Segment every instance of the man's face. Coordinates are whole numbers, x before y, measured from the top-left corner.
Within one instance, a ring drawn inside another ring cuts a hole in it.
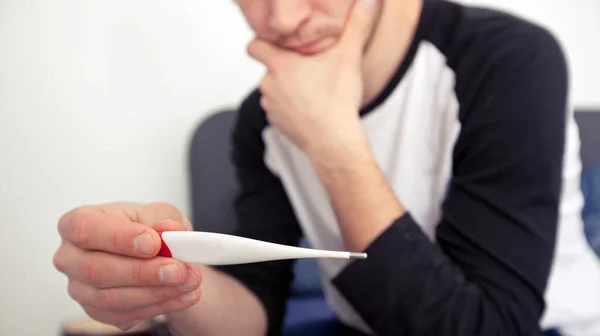
[[[344,29],[346,21],[355,0],[235,0],[245,16],[251,28],[259,38],[281,47],[287,48],[302,54],[314,54],[322,51],[334,45]]]

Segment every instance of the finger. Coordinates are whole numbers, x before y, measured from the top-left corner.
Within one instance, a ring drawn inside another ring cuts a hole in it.
[[[273,94],[273,87],[275,84],[273,76],[271,73],[267,73],[261,80],[259,86],[259,90],[261,94],[260,98],[259,103],[262,109],[266,112],[268,117],[270,109],[270,101],[269,97]]]
[[[192,230],[191,224],[187,218],[180,212],[178,208],[171,204],[164,202],[154,202],[149,204],[135,203],[108,203],[100,206],[101,209],[108,213],[119,214],[125,215],[130,221],[150,226],[156,223],[167,220],[173,220],[183,223],[188,230]]]
[[[62,238],[83,249],[95,250],[135,257],[146,258],[154,256],[160,249],[161,241],[157,232],[148,226],[131,221],[124,213],[109,212],[98,206],[87,206],[78,208],[66,214],[59,220],[58,229]]]
[[[269,110],[269,104],[268,99],[264,96],[263,95],[260,99],[259,103],[262,109],[266,112],[270,111]],[[267,115],[268,117],[268,112]]]
[[[264,75],[264,76],[261,80],[259,86],[259,90],[261,94],[261,99],[266,99],[271,95],[273,94],[273,86],[275,83],[272,73],[268,73]]]
[[[265,113],[265,117],[266,117],[268,122],[271,123],[273,122],[272,118],[273,116],[272,112],[273,108],[273,104],[272,99],[265,95],[262,95],[260,99],[259,103],[261,107]]]
[[[251,41],[247,48],[248,55],[266,66],[270,69],[277,63],[277,59],[288,53],[284,50],[280,49],[273,45],[265,41],[259,39],[255,39]]]
[[[151,225],[151,228],[158,232],[171,231],[186,231],[188,230],[187,226],[183,223],[177,221],[171,220],[164,220],[166,221],[159,222],[155,224]]]
[[[190,292],[198,289],[200,284],[199,276],[190,270],[190,276],[185,284],[178,286],[135,287],[100,288],[96,288],[76,280],[70,280],[68,286],[68,294],[76,301],[85,306],[93,306],[104,310],[117,311],[129,311],[141,307],[160,303],[169,300],[178,298]]]
[[[117,326],[126,329],[134,325],[139,321],[145,320],[163,314],[187,308],[197,303],[200,298],[200,290],[198,289],[182,296],[159,303],[138,308],[125,312],[116,312],[99,308],[94,306],[83,306],[84,311],[92,318],[103,323]]]
[[[175,221],[183,224],[184,226],[183,230],[192,230],[191,224],[187,218],[180,212],[178,208],[171,204],[162,202],[156,202],[147,205],[143,207],[138,215],[138,221],[143,224],[150,226],[160,222],[167,221]]]
[[[66,243],[61,245],[55,256],[54,261],[56,268],[71,278],[99,288],[124,287],[134,286],[138,287],[168,285],[182,285],[188,278],[188,266],[175,259],[158,257],[150,259],[133,258],[104,252],[83,250],[71,244]]]
[[[339,41],[339,46],[345,49],[347,48],[354,49],[359,48],[357,51],[361,52],[370,34],[371,26],[374,19],[376,0],[355,0],[353,7],[350,12],[344,31]]]

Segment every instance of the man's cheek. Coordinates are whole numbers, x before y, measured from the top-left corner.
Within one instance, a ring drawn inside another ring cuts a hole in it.
[[[324,13],[331,18],[339,18],[343,23],[345,18],[347,18],[356,0],[334,0],[336,1],[328,0],[313,0],[314,7]],[[363,1],[359,0],[357,1]]]

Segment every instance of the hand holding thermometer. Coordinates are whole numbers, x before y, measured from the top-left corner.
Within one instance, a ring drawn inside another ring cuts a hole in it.
[[[162,244],[159,256],[174,258],[186,263],[209,265],[229,265],[288,259],[315,258],[358,259],[367,259],[366,253],[359,253],[321,250],[289,246],[225,234],[207,232],[165,231],[160,233]]]

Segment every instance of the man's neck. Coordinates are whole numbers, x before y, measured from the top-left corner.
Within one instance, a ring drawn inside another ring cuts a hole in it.
[[[385,88],[396,72],[400,64],[404,60],[409,49],[417,28],[421,15],[423,4],[423,0],[381,0],[383,6],[380,19],[365,55],[363,71],[364,87],[364,93],[363,106],[367,105],[375,99]]]

